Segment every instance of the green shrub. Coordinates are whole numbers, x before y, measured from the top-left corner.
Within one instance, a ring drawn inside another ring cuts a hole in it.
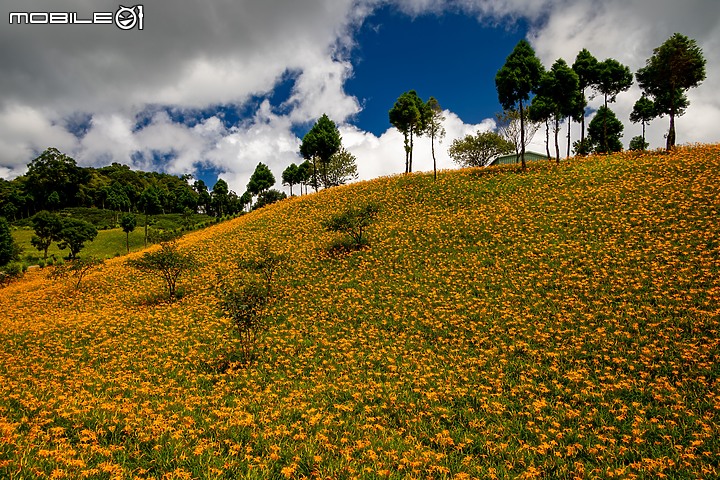
[[[365,232],[375,219],[380,211],[379,206],[373,203],[369,203],[361,206],[352,206],[340,213],[333,216],[322,222],[322,226],[329,231],[345,233],[349,237],[349,241],[341,243],[351,248],[359,248],[369,243]]]

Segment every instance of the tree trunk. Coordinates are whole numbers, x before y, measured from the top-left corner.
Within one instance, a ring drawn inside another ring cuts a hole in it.
[[[555,142],[556,158],[556,163],[560,164],[559,163],[559,139],[558,141],[560,126],[559,118],[556,114],[555,118],[554,135]]]
[[[583,110],[581,118],[581,144],[583,144],[585,139],[585,107],[583,107]],[[585,89],[582,90],[582,96],[584,106],[586,104]]]
[[[433,160],[434,176],[434,181],[438,180],[437,179],[437,171],[435,154],[434,149],[434,135],[435,134],[431,135],[431,151]]]
[[[674,112],[671,112],[669,116],[670,116],[670,125],[668,133],[666,146],[666,150],[669,151],[673,149],[675,145],[675,137],[676,137],[674,117],[675,117]]]
[[[571,126],[572,120],[570,116],[567,117],[568,126],[567,141],[567,145],[566,158],[570,158],[571,138]]]
[[[550,129],[549,123],[549,119],[545,119],[546,127],[546,153],[549,160],[551,157],[549,146],[549,127]]]
[[[129,232],[130,231],[126,232],[126,241],[127,251],[128,255],[130,253],[129,244]]]
[[[522,171],[526,171],[525,152],[525,141],[524,118],[524,113],[522,99],[519,103],[520,107],[520,111],[521,133],[521,165]]]
[[[604,104],[606,109],[605,112],[603,119],[603,135],[604,149],[604,153],[608,154],[609,152],[609,147],[607,135],[607,119],[608,115],[607,106],[607,93],[605,96],[605,100]]]
[[[409,166],[408,173],[412,173],[412,158],[414,145],[413,138],[413,131],[411,128],[410,133],[410,140],[409,161]]]

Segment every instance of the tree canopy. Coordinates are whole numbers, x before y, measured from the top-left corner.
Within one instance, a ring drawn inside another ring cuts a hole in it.
[[[689,103],[685,93],[691,88],[697,87],[706,77],[705,67],[706,61],[700,48],[696,41],[676,32],[659,47],[655,48],[652,55],[647,61],[645,66],[636,72],[637,81],[644,93],[654,101],[655,111],[659,116],[670,115],[670,125],[667,137],[666,149],[671,150],[675,145],[676,140],[675,123],[675,117],[683,114]]]
[[[525,158],[525,115],[524,103],[529,101],[531,93],[535,92],[538,88],[544,68],[542,64],[535,54],[534,50],[527,40],[521,39],[508,57],[504,65],[497,73],[495,79],[499,102],[504,110],[519,110],[520,126],[520,154],[523,171],[526,167]]]
[[[425,127],[425,121],[428,117],[425,104],[414,89],[400,95],[396,101],[393,107],[388,114],[390,123],[402,133],[404,137],[405,157],[405,173],[412,173],[412,157],[414,142],[414,137],[422,135]]]
[[[500,155],[510,153],[514,151],[514,145],[497,133],[491,132],[479,132],[475,135],[468,135],[461,139],[455,139],[452,143],[448,153],[455,162],[464,167],[479,167],[484,166],[492,159]]]
[[[303,157],[312,162],[313,168],[313,184],[316,191],[321,179],[327,184],[327,165],[330,160],[330,157],[340,149],[342,140],[338,129],[335,123],[324,113],[303,138],[300,148],[300,152]],[[319,160],[320,172],[318,172],[318,162]],[[322,174],[322,179],[317,177]]]

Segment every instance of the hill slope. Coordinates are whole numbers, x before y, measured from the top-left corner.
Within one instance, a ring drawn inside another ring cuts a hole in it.
[[[720,445],[717,434],[720,405],[718,324],[720,309],[720,146],[701,146],[664,154],[623,155],[532,166],[528,173],[497,169],[444,172],[435,183],[429,175],[384,178],[291,199],[183,238],[179,245],[201,257],[202,268],[183,283],[186,295],[174,304],[152,300],[162,286],[126,266],[124,258],[110,260],[76,292],[36,271],[0,292],[0,476],[12,478],[35,476],[111,478],[426,477],[442,478],[549,477],[710,477],[718,474]],[[282,297],[272,306],[260,360],[248,368],[225,368],[233,347],[228,321],[218,316],[213,290],[219,273],[228,272],[238,255],[256,252],[263,244],[294,259],[281,281]],[[344,256],[326,253],[334,235],[323,231],[319,222],[353,202],[378,201],[383,209],[370,233],[371,247]]]

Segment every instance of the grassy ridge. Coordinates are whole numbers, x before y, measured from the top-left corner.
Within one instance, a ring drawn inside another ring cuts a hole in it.
[[[699,146],[671,154],[620,155],[533,166],[523,175],[507,168],[445,172],[434,183],[428,174],[385,178],[295,198],[185,237],[180,245],[199,254],[205,264],[185,285],[185,296],[173,305],[147,299],[162,286],[127,269],[122,258],[111,260],[78,291],[68,295],[68,286],[48,284],[40,271],[0,291],[0,351],[0,477],[177,478],[381,478],[606,477],[641,478],[710,478],[718,475],[720,444],[717,434],[720,409],[718,324],[720,316],[720,146]],[[273,308],[263,342],[263,358],[251,368],[224,368],[233,348],[227,321],[217,316],[212,290],[218,272],[230,272],[236,256],[256,251],[264,243],[294,260],[281,282],[282,296]],[[339,257],[325,253],[334,236],[318,228],[321,221],[350,203],[372,200],[384,206],[366,249]]]

